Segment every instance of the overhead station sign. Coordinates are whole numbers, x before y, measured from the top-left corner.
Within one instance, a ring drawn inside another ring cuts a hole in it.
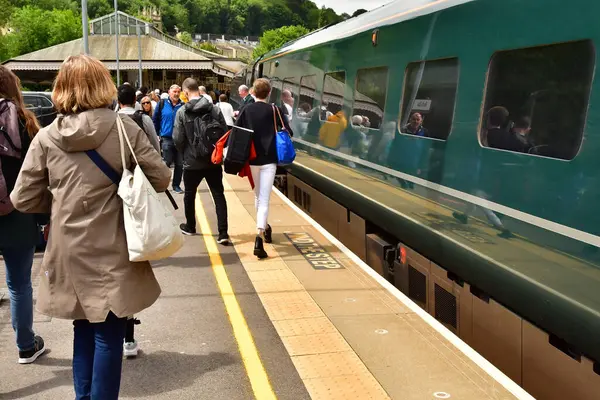
[[[345,269],[333,256],[317,243],[315,239],[306,232],[300,233],[285,233],[285,235],[295,247],[311,265],[315,269],[319,270],[334,269]]]

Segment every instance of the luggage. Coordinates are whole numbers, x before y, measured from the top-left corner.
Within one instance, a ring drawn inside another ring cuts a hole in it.
[[[224,159],[224,171],[229,174],[238,174],[250,158],[250,154],[253,143],[253,131],[245,128],[234,126],[229,136],[227,143],[227,153]]]
[[[218,118],[220,112],[219,108],[213,105],[212,111],[201,116],[196,117],[193,122],[193,146],[197,157],[206,157],[211,155],[218,140],[224,136],[225,132]]]
[[[11,102],[4,99],[0,99],[0,156],[9,157],[21,159],[21,141],[17,111],[15,105]],[[13,211],[14,207],[9,196],[10,195],[0,162],[0,215],[6,215]]]
[[[95,150],[87,151],[88,156],[112,181],[118,185],[118,194],[123,201],[123,214],[129,256],[129,260],[134,262],[158,260],[169,257],[181,248],[184,240],[175,217],[162,202],[154,189],[145,176],[138,163],[121,118],[117,116],[117,123],[123,167],[123,173],[120,179],[118,175]],[[136,163],[134,172],[127,170],[126,166],[124,141],[126,142]]]
[[[296,153],[289,133],[285,127],[279,108],[277,108],[272,104],[274,122],[276,146],[277,153],[278,159],[278,166],[284,166],[292,164],[296,157]],[[279,118],[282,128],[280,131],[277,127],[277,118],[276,113]]]

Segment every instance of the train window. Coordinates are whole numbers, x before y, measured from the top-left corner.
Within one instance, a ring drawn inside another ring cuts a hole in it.
[[[272,85],[271,94],[268,101],[271,103],[279,103],[280,99],[281,99],[282,83],[279,79],[275,78],[271,80],[271,87]]]
[[[283,89],[281,97],[281,101],[286,108],[291,119],[293,116],[293,110],[297,107],[298,103],[298,80],[293,77],[289,78],[285,78],[283,84]]]
[[[387,92],[388,74],[388,67],[378,67],[376,68],[358,69],[357,74],[353,108],[351,121],[353,126],[375,129],[379,129],[383,121]]]
[[[346,77],[345,71],[338,71],[325,74],[323,88],[323,92],[321,102],[321,107],[320,118],[322,121],[326,121],[328,117],[335,114],[343,108]]]
[[[595,50],[591,40],[584,40],[530,48],[496,52],[492,57],[489,65],[488,78],[480,134],[480,140],[483,146],[567,160],[573,159],[581,146],[593,73],[595,65]]]
[[[458,58],[445,59],[416,62],[408,64],[405,75],[405,83],[399,123],[399,129],[403,133],[438,139],[446,140],[451,132],[458,81],[459,69]]]
[[[300,82],[300,91],[299,96],[298,107],[296,111],[296,115],[300,118],[304,118],[306,119],[310,118],[314,109],[316,105],[316,81],[317,83],[316,75],[310,75],[301,77]]]

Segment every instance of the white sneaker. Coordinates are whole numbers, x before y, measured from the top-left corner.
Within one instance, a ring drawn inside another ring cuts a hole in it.
[[[138,353],[138,346],[137,341],[133,341],[135,342],[125,342],[123,346],[123,355],[128,358],[131,357],[136,357]]]

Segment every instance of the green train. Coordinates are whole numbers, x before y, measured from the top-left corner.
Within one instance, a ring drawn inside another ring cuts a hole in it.
[[[267,54],[237,76],[233,85],[250,84],[258,77],[268,77],[274,85],[270,101],[287,103],[299,157],[288,170],[287,194],[385,276],[536,397],[557,399],[599,398],[600,381],[600,214],[594,210],[600,203],[600,82],[594,75],[597,62],[596,43],[600,43],[597,21],[600,3],[580,0],[402,0],[312,33]],[[381,268],[373,255],[378,242],[383,254]]]

